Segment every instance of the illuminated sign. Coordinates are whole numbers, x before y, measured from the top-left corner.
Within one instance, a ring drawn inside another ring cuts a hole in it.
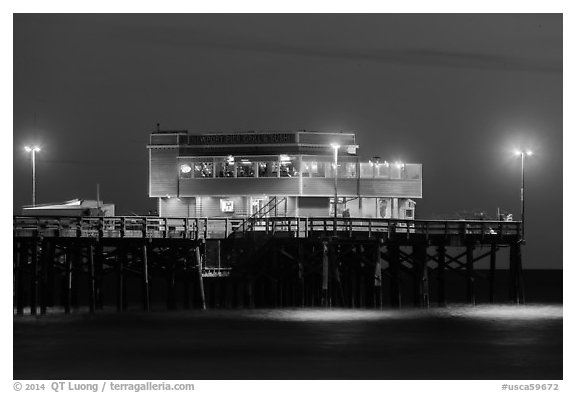
[[[221,212],[229,213],[233,213],[234,211],[234,203],[232,200],[224,199],[220,199],[220,206]]]
[[[189,145],[233,145],[256,144],[275,144],[296,143],[296,136],[292,133],[276,133],[272,134],[258,133],[252,134],[225,134],[203,135],[189,135]]]

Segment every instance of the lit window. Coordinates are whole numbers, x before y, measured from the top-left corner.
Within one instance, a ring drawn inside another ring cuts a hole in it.
[[[278,161],[266,161],[262,162],[258,162],[258,177],[278,177]]]
[[[243,177],[255,177],[256,175],[256,163],[252,162],[250,159],[246,158],[240,158],[236,165],[237,176],[238,178]]]
[[[302,166],[303,164],[302,177],[325,177],[325,163],[316,161],[303,161]],[[328,167],[332,164],[326,163],[326,166]]]
[[[297,164],[298,162],[296,157],[289,156],[285,155],[280,155],[280,177],[293,177],[298,176]]]
[[[211,162],[199,162],[194,164],[194,177],[197,178],[212,178],[213,176],[213,163]]]
[[[235,160],[233,156],[229,156],[227,157],[217,157],[215,161],[216,166],[215,171],[216,177],[235,177]]]

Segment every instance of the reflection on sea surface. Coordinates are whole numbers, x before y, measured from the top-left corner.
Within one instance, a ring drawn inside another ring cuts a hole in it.
[[[168,312],[163,311],[115,313],[112,309],[90,315],[83,310],[69,316],[57,311],[42,317],[14,317],[14,378],[19,379],[562,379],[562,305],[540,304],[523,306],[509,305],[452,306],[443,308],[393,310],[305,309],[200,310]]]

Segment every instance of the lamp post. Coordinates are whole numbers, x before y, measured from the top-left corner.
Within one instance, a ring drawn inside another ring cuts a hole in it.
[[[36,146],[25,146],[25,151],[31,153],[32,171],[32,206],[36,206],[36,179],[35,158],[35,154],[40,151],[40,148]]]
[[[516,155],[519,155],[521,158],[521,193],[520,197],[521,201],[521,240],[525,242],[525,156],[532,156],[533,152],[529,150],[526,151],[516,151]]]
[[[337,180],[338,178],[338,152],[340,145],[332,143],[331,146],[334,150],[334,226],[333,224],[334,237],[338,236],[337,235],[337,214],[338,196],[338,192],[337,188],[338,184]]]

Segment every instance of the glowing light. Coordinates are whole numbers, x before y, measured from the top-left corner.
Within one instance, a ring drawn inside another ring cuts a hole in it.
[[[41,150],[40,147],[36,146],[31,146],[33,147],[27,146],[24,147],[24,148],[26,152],[30,152],[34,151],[35,152],[39,152]]]
[[[528,156],[532,156],[533,154],[534,153],[530,150],[526,151],[526,153]]]
[[[340,147],[340,145],[334,143],[333,142],[330,146],[336,150],[338,150]]]
[[[280,155],[280,161],[284,163],[285,162],[290,162],[291,160],[289,156],[285,155]]]
[[[192,169],[190,165],[186,164],[182,164],[180,167],[180,171],[185,174],[186,174],[190,173]]]
[[[288,310],[256,310],[246,314],[249,318],[267,320],[292,321],[322,322],[326,321],[344,323],[352,321],[421,320],[425,321],[432,317],[437,318],[471,320],[481,320],[526,323],[527,321],[542,320],[557,320],[563,318],[562,305],[486,305],[471,307],[458,305],[440,309],[415,310],[411,309],[401,310],[380,310],[376,311],[368,310],[330,309]]]

